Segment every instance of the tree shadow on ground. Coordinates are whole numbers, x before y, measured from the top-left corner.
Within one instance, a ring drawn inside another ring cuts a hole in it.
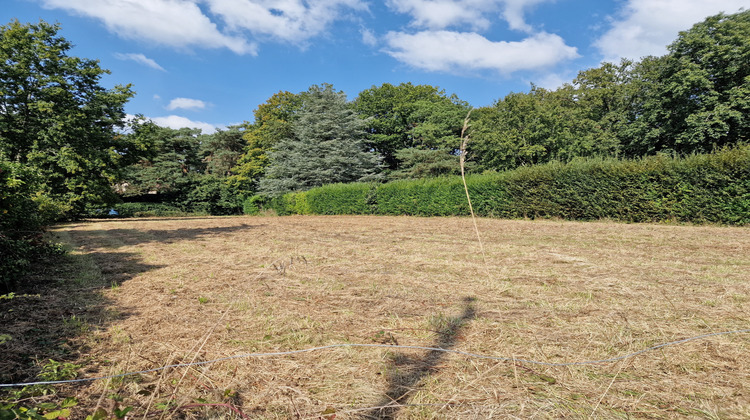
[[[422,357],[413,357],[402,354],[394,355],[387,369],[387,388],[384,396],[373,409],[361,416],[367,418],[392,419],[397,417],[402,405],[406,404],[409,398],[417,389],[419,382],[437,370],[439,365],[448,353],[436,350],[432,350]],[[454,347],[460,335],[461,330],[466,323],[475,318],[476,312],[473,303],[476,298],[466,297],[463,301],[463,311],[460,316],[453,318],[440,317],[437,321],[439,325],[437,340],[429,347],[445,349],[450,349]]]
[[[111,311],[112,302],[101,294],[102,289],[114,287],[140,274],[161,267],[144,263],[140,254],[119,252],[107,253],[106,258],[111,261],[117,261],[117,267],[127,268],[117,273],[107,274],[100,270],[97,260],[100,256],[95,252],[88,253],[84,252],[53,256],[37,263],[31,273],[23,277],[15,291],[0,300],[0,349],[0,383],[30,382],[38,379],[40,368],[51,359],[59,363],[80,361],[89,350],[87,336],[92,330],[106,329],[109,324],[131,315],[125,311]]]
[[[105,248],[114,248],[152,243],[172,243],[187,240],[192,240],[217,236],[223,236],[227,234],[256,228],[261,225],[249,225],[244,223],[236,226],[188,228],[166,229],[149,229],[143,226],[130,229],[124,228],[93,230],[80,230],[75,232],[75,242],[84,248],[95,244]]]

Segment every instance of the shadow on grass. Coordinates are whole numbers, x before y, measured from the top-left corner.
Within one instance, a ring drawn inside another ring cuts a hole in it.
[[[90,331],[107,328],[110,323],[129,317],[129,312],[112,308],[112,302],[101,294],[101,289],[115,287],[138,275],[162,267],[146,263],[140,252],[118,252],[117,248],[154,243],[172,243],[216,236],[254,228],[248,224],[226,227],[208,227],[163,229],[151,229],[139,219],[119,219],[120,223],[134,222],[133,228],[119,228],[109,229],[111,220],[90,221],[85,224],[102,224],[102,229],[89,230],[75,229],[78,223],[69,224],[53,230],[57,236],[50,240],[71,244],[75,250],[66,255],[51,257],[36,264],[32,272],[21,280],[13,295],[5,295],[0,304],[0,383],[28,382],[36,380],[41,366],[50,359],[60,362],[71,362],[83,359],[91,339]]]
[[[412,357],[402,354],[394,355],[387,369],[387,387],[384,397],[377,403],[375,408],[361,416],[367,418],[392,419],[397,417],[402,405],[407,403],[409,398],[417,389],[419,382],[437,370],[439,365],[448,353],[434,350],[429,352],[423,357]],[[440,318],[436,320],[439,331],[437,339],[430,347],[446,349],[450,349],[454,347],[459,337],[462,328],[469,321],[475,318],[476,312],[473,303],[475,299],[467,296],[463,301],[463,310],[460,316],[453,318]]]
[[[89,350],[91,331],[106,328],[110,323],[130,316],[127,312],[111,310],[112,302],[101,294],[102,289],[115,287],[141,273],[160,267],[144,263],[140,254],[117,252],[103,254],[88,252],[54,256],[39,262],[29,274],[23,278],[14,292],[0,299],[0,338],[0,384],[36,381],[41,367],[52,359],[57,362],[79,363]],[[117,273],[103,274],[98,262],[102,257],[114,263]],[[3,388],[8,391],[19,388]]]
[[[115,248],[123,246],[129,246],[152,243],[163,243],[168,244],[180,241],[214,237],[247,230],[259,227],[259,225],[249,225],[244,223],[236,226],[210,227],[166,229],[150,229],[146,226],[140,226],[132,229],[124,228],[93,230],[81,230],[75,232],[75,242],[84,248],[93,243],[106,248]],[[131,220],[137,223],[137,219],[127,219],[120,222],[126,223]],[[95,223],[103,223],[97,221]]]

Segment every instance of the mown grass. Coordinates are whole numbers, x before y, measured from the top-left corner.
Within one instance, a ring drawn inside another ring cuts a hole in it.
[[[652,345],[706,333],[747,328],[750,290],[750,236],[746,228],[534,221],[478,220],[488,259],[485,267],[470,219],[346,216],[110,220],[66,225],[55,230],[95,265],[86,269],[98,284],[112,285],[97,289],[101,315],[73,345],[84,350],[69,361],[85,365],[79,376],[96,376],[247,353],[284,351],[340,343],[397,344],[447,348],[488,355],[553,362],[605,359],[636,351]],[[133,406],[131,415],[173,417],[321,418],[334,412],[339,418],[584,418],[662,417],[741,418],[750,416],[748,333],[689,342],[611,364],[557,367],[478,359],[440,352],[386,348],[342,348],[282,357],[246,358],[60,388],[60,397],[77,397],[76,416]]]

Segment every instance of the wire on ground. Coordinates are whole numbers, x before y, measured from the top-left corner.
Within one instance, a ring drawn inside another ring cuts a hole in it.
[[[607,364],[634,357],[644,353],[658,349],[716,336],[743,333],[750,333],[750,328],[738,330],[710,333],[655,345],[635,352],[611,358],[598,360],[553,363],[524,359],[484,355],[449,349],[433,347],[402,345],[342,343],[297,350],[277,352],[259,353],[247,353],[204,361],[197,362],[173,364],[151,369],[106,376],[55,381],[44,381],[21,383],[0,384],[0,388],[17,387],[39,385],[49,385],[84,382],[117,378],[159,371],[166,369],[204,365],[241,358],[286,356],[291,355],[345,347],[354,348],[373,348],[406,349],[434,351],[456,354],[474,358],[558,367],[588,365]]]

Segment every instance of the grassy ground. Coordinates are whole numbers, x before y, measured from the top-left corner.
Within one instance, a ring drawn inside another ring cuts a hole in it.
[[[113,220],[68,224],[53,230],[74,249],[69,261],[46,273],[63,284],[34,295],[0,302],[4,326],[15,339],[2,344],[13,356],[0,363],[0,373],[6,381],[27,379],[49,358],[78,365],[79,378],[155,368],[166,364],[208,360],[245,353],[284,351],[341,343],[391,344],[440,347],[481,354],[556,363],[611,358],[665,342],[708,333],[750,328],[750,229],[741,228],[530,221],[478,220],[487,258],[481,254],[470,219],[390,217],[235,217],[221,218]],[[662,418],[667,417],[750,418],[750,333],[713,337],[648,352],[616,363],[558,367],[472,358],[458,354],[391,348],[338,348],[282,357],[241,358],[190,368],[180,368],[60,388],[53,401],[66,396],[78,398],[72,417],[84,417],[102,407],[110,416],[130,406],[132,418],[333,418],[423,418]],[[39,347],[39,336],[51,342]]]

